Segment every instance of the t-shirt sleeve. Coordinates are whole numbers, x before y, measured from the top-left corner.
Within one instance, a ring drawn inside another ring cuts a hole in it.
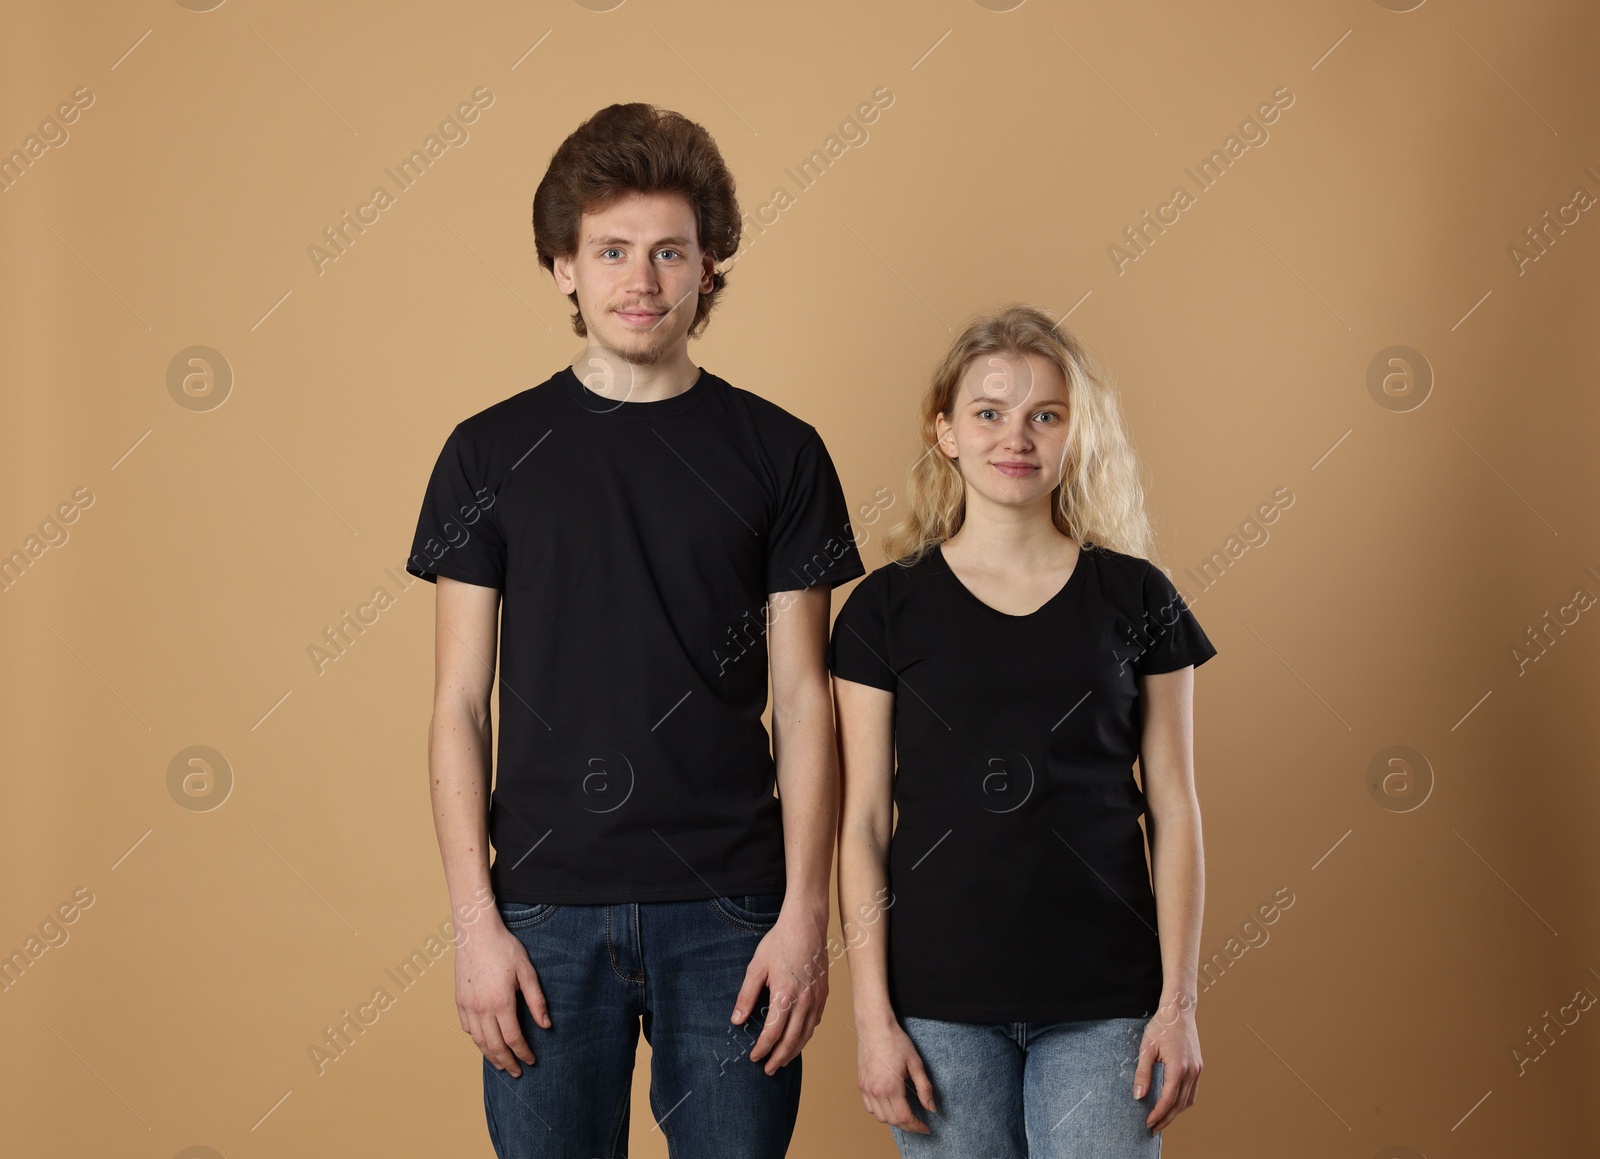
[[[1200,666],[1217,653],[1170,579],[1153,564],[1148,564],[1143,581],[1143,593],[1147,646],[1136,661],[1135,670],[1143,676],[1178,670],[1189,665]]]
[[[865,574],[850,524],[848,507],[834,464],[820,436],[812,429],[795,457],[771,532],[765,585],[768,593],[806,589],[823,583],[834,587]]]
[[[856,585],[835,618],[826,655],[827,667],[833,675],[841,679],[876,687],[892,692],[897,690],[898,681],[889,656],[887,633],[886,585],[879,574]]]
[[[503,590],[506,571],[505,543],[498,525],[493,482],[485,477],[482,452],[461,423],[449,435],[437,460],[425,492],[406,571],[432,583],[440,576]]]

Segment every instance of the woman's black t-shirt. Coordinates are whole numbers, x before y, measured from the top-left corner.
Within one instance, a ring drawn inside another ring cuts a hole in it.
[[[868,574],[852,591],[835,620],[827,659],[834,676],[894,692],[896,824],[889,851],[888,970],[891,1002],[899,1015],[970,1022],[1050,1021],[1153,1016],[1163,982],[1154,898],[1139,819],[1147,805],[1132,770],[1140,748],[1142,716],[1138,677],[1203,663],[1217,653],[1169,579],[1149,561],[1103,548],[1085,547],[1064,588],[1033,613],[1012,616],[986,605],[960,582],[936,546],[914,564],[891,563]]]

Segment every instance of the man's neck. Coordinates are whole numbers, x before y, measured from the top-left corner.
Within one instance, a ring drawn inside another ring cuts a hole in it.
[[[653,402],[672,398],[690,389],[700,377],[701,369],[689,359],[686,342],[669,355],[652,363],[642,364],[629,361],[616,352],[598,345],[590,345],[573,364],[574,370],[590,389],[603,396],[626,402]]]

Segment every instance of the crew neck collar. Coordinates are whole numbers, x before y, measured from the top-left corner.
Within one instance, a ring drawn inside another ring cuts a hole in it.
[[[570,366],[562,368],[555,376],[562,389],[562,393],[581,409],[598,416],[614,416],[651,419],[680,413],[698,405],[713,393],[716,376],[703,367],[690,387],[676,395],[664,399],[634,402],[613,400],[590,391],[576,375]]]
[[[1056,593],[1032,611],[1021,614],[1008,613],[996,608],[982,600],[965,585],[956,574],[945,556],[942,543],[935,546],[932,554],[937,560],[939,569],[958,591],[962,599],[1005,621],[1020,623],[1031,622],[1046,615],[1050,610],[1062,603],[1083,584],[1089,565],[1090,552],[1080,544],[1079,554],[1072,573]]]

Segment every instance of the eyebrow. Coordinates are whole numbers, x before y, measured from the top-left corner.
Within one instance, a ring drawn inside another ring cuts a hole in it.
[[[613,235],[589,239],[589,245],[623,245],[632,244],[633,239]],[[688,238],[676,235],[657,239],[649,248],[655,248],[665,245],[675,245],[686,248],[692,244]]]
[[[985,395],[981,395],[970,398],[970,405],[979,405],[1008,404],[1012,406],[1020,405],[1003,398]],[[1034,404],[1037,408],[1052,407],[1067,407],[1067,400],[1050,400]]]

